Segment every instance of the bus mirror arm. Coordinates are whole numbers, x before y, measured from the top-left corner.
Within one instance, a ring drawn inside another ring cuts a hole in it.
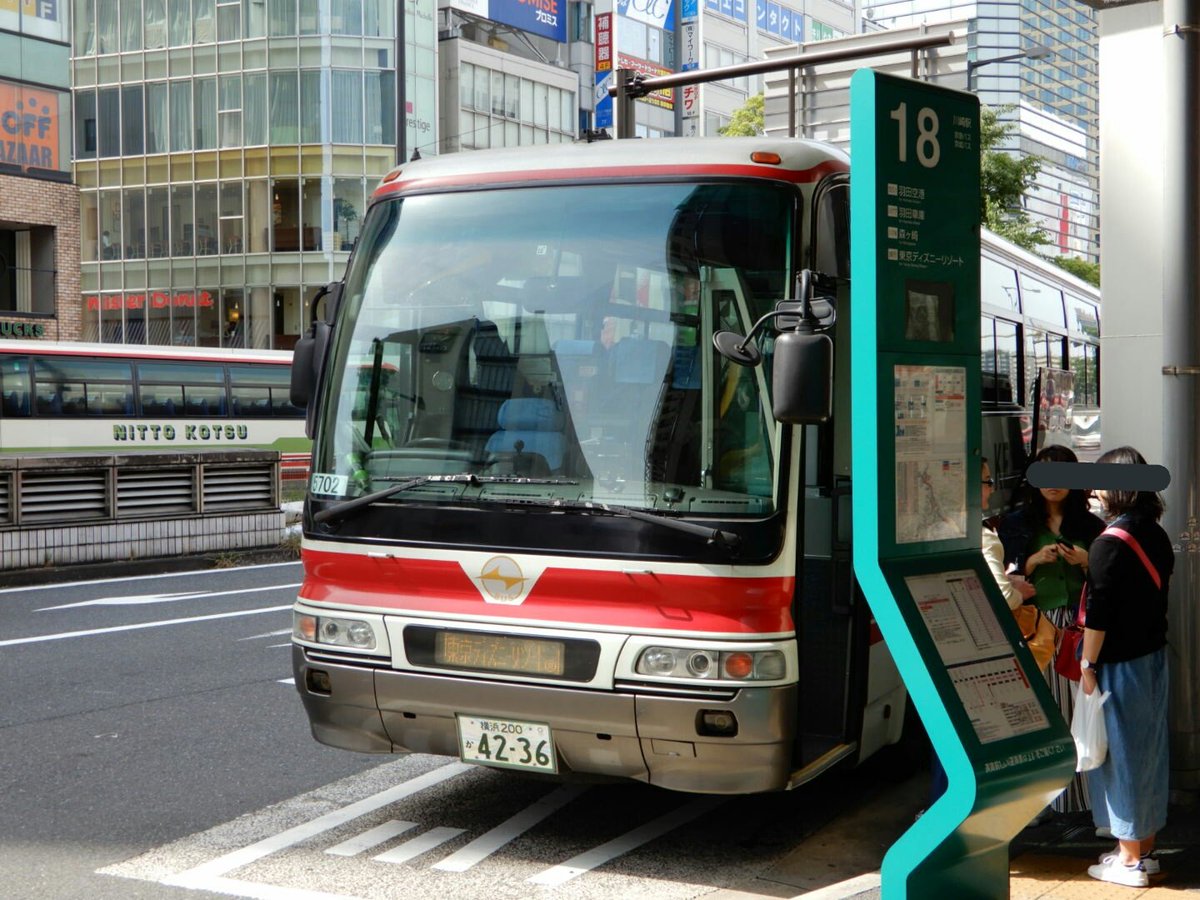
[[[290,400],[293,405],[308,409],[309,414],[306,419],[306,433],[311,439],[313,427],[312,401],[318,388],[334,325],[334,321],[340,301],[341,283],[336,282],[325,286],[311,301],[312,321],[307,333],[298,340],[293,352],[290,387]],[[327,298],[325,316],[320,318],[317,313],[322,298]]]

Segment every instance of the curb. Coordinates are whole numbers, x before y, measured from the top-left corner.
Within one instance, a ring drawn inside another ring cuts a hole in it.
[[[69,582],[98,580],[236,567],[259,564],[300,560],[299,550],[282,545],[277,547],[225,551],[189,556],[119,560],[68,566],[54,566],[10,572],[0,572],[0,589],[40,586]]]

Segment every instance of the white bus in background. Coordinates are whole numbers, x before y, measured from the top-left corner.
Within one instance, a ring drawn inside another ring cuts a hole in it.
[[[0,339],[0,453],[15,455],[76,451],[189,450],[238,447],[280,450],[284,478],[305,478],[311,444],[304,433],[304,411],[292,405],[288,396],[292,351],[230,351],[213,348],[176,348]]]

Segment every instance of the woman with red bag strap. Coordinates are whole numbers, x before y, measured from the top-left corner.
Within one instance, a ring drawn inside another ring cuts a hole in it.
[[[1168,725],[1167,596],[1175,556],[1170,539],[1158,523],[1165,506],[1153,491],[1110,490],[1096,492],[1112,524],[1090,547],[1086,619],[1083,637],[1080,690],[1090,694],[1099,689],[1111,693],[1103,708],[1109,750],[1103,765],[1086,773],[1096,828],[1109,828],[1119,845],[1087,870],[1089,875],[1100,880],[1136,887],[1147,886],[1150,875],[1159,873],[1158,859],[1153,855],[1156,835],[1166,822],[1169,772]],[[1134,448],[1122,447],[1104,454],[1097,462],[1146,465],[1145,459]]]

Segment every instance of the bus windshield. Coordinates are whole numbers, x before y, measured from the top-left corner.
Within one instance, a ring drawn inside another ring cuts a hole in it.
[[[411,196],[382,202],[372,210],[346,280],[321,431],[314,467],[343,496],[357,496],[415,476],[469,473],[506,484],[509,497],[536,483],[538,499],[595,500],[694,514],[764,515],[774,509],[778,436],[769,408],[769,364],[755,369],[729,364],[711,349],[714,330],[746,331],[789,292],[801,195],[789,185],[744,181],[527,187]],[[399,500],[437,501],[438,491],[401,493]]]

